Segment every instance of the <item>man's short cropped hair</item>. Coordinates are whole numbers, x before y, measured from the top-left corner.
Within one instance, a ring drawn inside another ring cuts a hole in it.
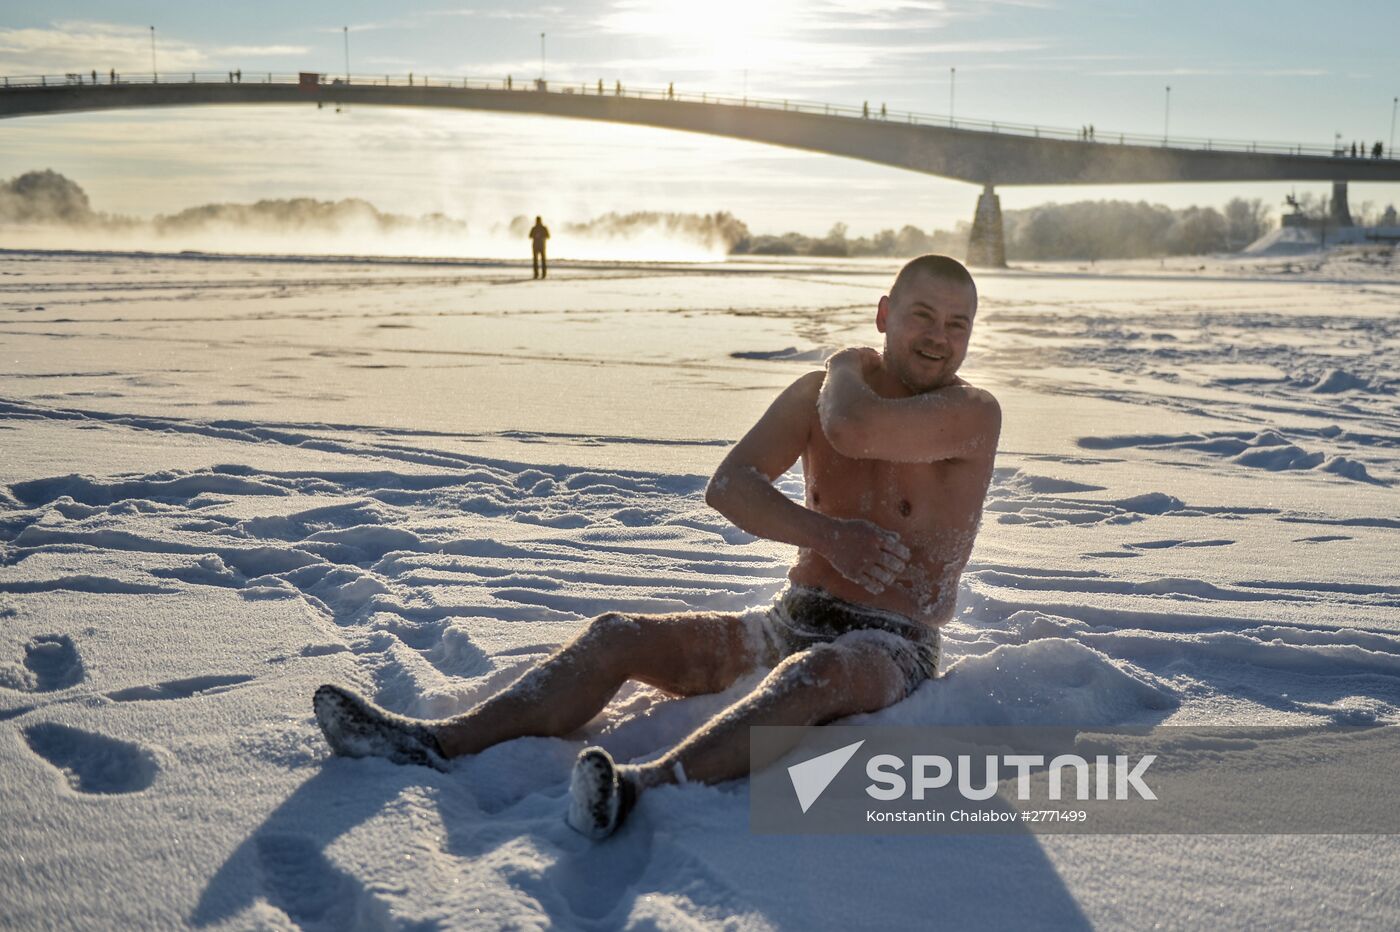
[[[897,275],[889,293],[891,300],[896,300],[902,287],[915,276],[922,274],[964,285],[972,289],[974,298],[973,309],[977,308],[976,286],[972,275],[962,263],[946,255],[926,254],[915,258],[906,263]]]

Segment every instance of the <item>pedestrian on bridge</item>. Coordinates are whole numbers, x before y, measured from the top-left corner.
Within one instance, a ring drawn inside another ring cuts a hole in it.
[[[543,224],[541,216],[537,216],[535,224],[529,233],[532,243],[532,263],[534,279],[544,279],[547,275],[546,241],[551,237],[548,228]]]

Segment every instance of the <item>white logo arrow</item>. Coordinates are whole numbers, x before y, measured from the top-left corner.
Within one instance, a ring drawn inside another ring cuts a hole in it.
[[[804,815],[830,784],[866,740],[862,740],[789,767],[788,772]]]

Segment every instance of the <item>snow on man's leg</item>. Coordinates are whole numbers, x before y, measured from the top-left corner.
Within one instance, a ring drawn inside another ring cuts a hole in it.
[[[676,782],[678,771],[690,780],[711,783],[743,777],[749,773],[749,729],[753,726],[819,724],[853,714],[876,711],[902,699],[909,693],[909,679],[893,658],[886,644],[872,640],[851,639],[847,644],[822,643],[792,655],[781,662],[756,689],[701,726],[670,752],[658,759],[633,768],[639,786],[648,787]]]
[[[336,754],[349,757],[379,756],[399,764],[415,764],[447,771],[447,762],[436,737],[428,725],[386,711],[348,690],[328,684],[318,688],[312,700],[315,716],[328,743]]]
[[[590,619],[578,636],[500,692],[470,710],[441,723],[435,732],[449,756],[477,753],[501,741],[523,736],[563,736],[575,731],[598,713],[627,679],[633,678],[677,695],[689,695],[721,691],[754,665],[753,649],[746,638],[744,622],[737,616],[714,613],[650,615],[609,612]]]

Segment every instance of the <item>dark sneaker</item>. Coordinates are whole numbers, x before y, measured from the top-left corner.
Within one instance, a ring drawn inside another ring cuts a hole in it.
[[[387,711],[350,691],[333,685],[323,685],[314,692],[313,705],[316,719],[329,745],[337,755],[349,757],[383,757],[395,763],[427,766],[442,771],[449,769],[446,758],[436,737],[428,727],[421,723]]]
[[[636,799],[636,788],[631,778],[622,773],[606,750],[598,746],[583,749],[576,760],[572,773],[570,787],[570,801],[566,819],[570,827],[595,840],[606,838],[616,830],[630,811]]]

